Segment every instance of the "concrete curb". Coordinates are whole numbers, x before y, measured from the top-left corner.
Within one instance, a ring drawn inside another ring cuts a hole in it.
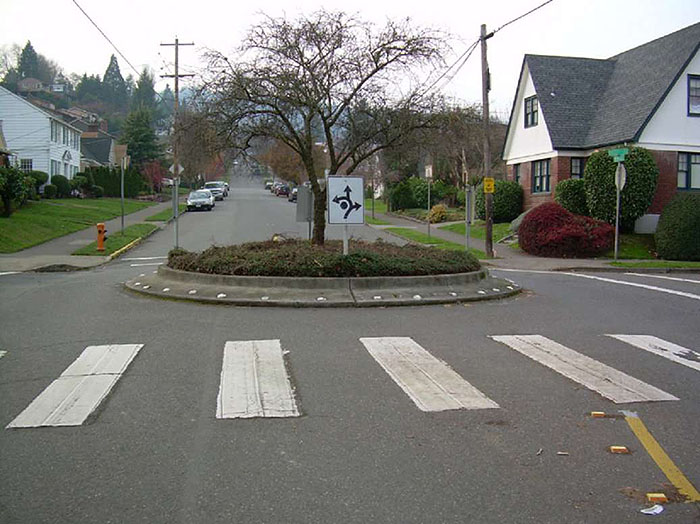
[[[161,265],[154,273],[133,279],[124,284],[126,289],[153,297],[242,306],[295,307],[327,308],[332,307],[379,307],[457,303],[499,299],[512,296],[520,292],[521,288],[512,281],[491,277],[487,270],[461,274],[394,277],[303,278],[283,277],[262,277],[215,275],[178,271]]]

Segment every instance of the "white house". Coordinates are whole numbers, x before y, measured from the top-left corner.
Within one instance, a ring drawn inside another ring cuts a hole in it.
[[[80,140],[81,130],[63,121],[62,117],[47,108],[40,107],[0,86],[0,120],[8,149],[15,155],[20,168],[24,171],[38,170],[48,173],[50,177],[60,174],[70,179],[80,170]]]
[[[608,59],[599,59],[530,55],[524,58],[507,132],[503,155],[509,179],[519,181],[525,191],[525,209],[553,199],[555,187],[560,180],[582,177],[587,156],[599,149],[635,145],[651,150],[659,169],[656,193],[647,214],[637,225],[639,231],[648,232],[654,229],[660,212],[678,191],[700,191],[700,22]]]

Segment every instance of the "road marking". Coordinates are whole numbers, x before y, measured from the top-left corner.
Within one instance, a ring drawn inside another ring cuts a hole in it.
[[[520,272],[527,273],[550,274],[557,274],[577,277],[624,285],[646,289],[675,295],[693,299],[700,300],[700,295],[693,294],[685,292],[643,284],[618,280],[579,273],[565,272],[560,272],[533,270],[496,269],[494,267],[494,271]]]
[[[380,337],[376,338],[363,338],[359,339],[373,357],[413,401],[421,411],[439,411],[461,409],[486,409],[499,408],[498,404],[491,400],[465,380],[445,363],[436,358],[409,337]]]
[[[130,264],[130,267],[134,267],[153,266],[158,266],[164,264],[164,262],[158,262],[156,263],[142,263]]]
[[[54,381],[21,413],[9,424],[6,428],[26,428],[48,426],[80,426],[106,397],[142,347],[142,344],[132,344],[118,345],[88,346],[78,358]]]
[[[492,339],[502,343],[580,384],[600,394],[604,397],[616,403],[644,402],[657,401],[680,400],[674,396],[604,364],[555,342],[541,335],[515,335],[513,336],[491,336]]]
[[[14,271],[11,271],[7,272],[0,272],[0,276],[2,276],[16,274],[20,273],[21,272]]]
[[[154,256],[150,257],[126,257],[121,260],[128,261],[144,261],[149,260],[166,259],[169,257],[167,256]]]
[[[700,353],[694,351],[684,347],[650,335],[624,335],[608,334],[608,336],[668,359],[677,363],[694,369],[700,372]]]
[[[0,350],[0,358],[4,357],[7,353],[7,351],[4,351]]]
[[[217,406],[216,418],[293,417],[300,416],[292,388],[285,368],[282,349],[279,340],[254,340],[252,341],[229,341],[225,344]]]
[[[700,284],[700,281],[696,280],[681,278],[664,276],[652,274],[645,274],[633,273],[625,273],[625,275],[637,276],[647,278],[654,278],[674,281],[685,282]]]
[[[636,413],[626,411],[622,411],[625,415],[625,419],[633,432],[652,458],[668,479],[678,490],[680,494],[684,495],[688,498],[687,502],[696,502],[700,501],[700,494],[698,491],[667,454],[648,430]]]

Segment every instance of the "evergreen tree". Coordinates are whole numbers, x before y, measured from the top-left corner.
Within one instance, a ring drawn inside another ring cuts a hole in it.
[[[103,94],[107,102],[111,103],[117,111],[126,111],[128,102],[127,86],[125,81],[121,74],[119,66],[115,55],[111,55],[110,61],[103,78]]]
[[[37,78],[39,66],[37,54],[29,40],[23,49],[19,58],[18,67],[18,71],[20,78]]]
[[[169,85],[166,85],[166,88],[160,93],[160,97],[156,104],[156,122],[158,129],[168,132],[172,124],[172,118],[174,110],[174,104],[175,96]]]
[[[157,141],[153,126],[153,118],[150,111],[143,108],[139,108],[129,113],[123,126],[122,133],[121,142],[128,145],[128,153],[131,157],[133,163],[139,165],[145,162],[158,159],[161,155],[161,148]]]
[[[76,87],[76,93],[80,103],[87,103],[100,100],[102,97],[102,83],[98,74],[89,76],[84,73]]]
[[[131,103],[132,110],[133,109],[143,108],[151,111],[155,117],[156,105],[156,95],[154,87],[154,77],[145,66],[142,72],[138,79]]]

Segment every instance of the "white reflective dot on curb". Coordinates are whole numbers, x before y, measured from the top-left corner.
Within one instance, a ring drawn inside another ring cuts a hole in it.
[[[164,292],[169,292],[170,290],[170,288],[166,287],[161,290]]]
[[[270,297],[268,296],[263,296],[262,295],[261,300],[266,301],[270,299]]]
[[[507,286],[507,289],[513,290],[515,288],[512,286]]]
[[[491,289],[495,292],[500,292],[500,289],[498,288],[493,288]]]
[[[225,298],[228,296],[224,293],[219,293],[218,295],[217,293],[217,298],[222,299],[220,298]]]
[[[140,277],[145,277],[145,273],[144,275],[143,273],[138,276]]]
[[[454,297],[458,296],[457,295],[457,293],[455,292],[450,292],[449,294]]]
[[[141,282],[136,282],[135,281],[134,286],[140,286],[141,284]]]
[[[417,300],[421,300],[422,299],[421,295],[416,294],[416,295],[413,296],[413,299]]]
[[[380,300],[383,298],[379,295],[377,295],[372,297],[374,298],[372,299],[376,300]]]
[[[317,297],[316,301],[322,302],[328,300],[324,297]]]
[[[145,285],[141,288],[144,289],[150,289],[151,286],[149,285]]]
[[[486,291],[482,290],[480,290],[479,289],[478,294],[486,294]]]
[[[159,273],[156,271],[151,272],[154,274],[155,274]]]
[[[197,293],[197,290],[193,289],[194,290],[190,290],[188,293],[188,294],[193,295]]]

